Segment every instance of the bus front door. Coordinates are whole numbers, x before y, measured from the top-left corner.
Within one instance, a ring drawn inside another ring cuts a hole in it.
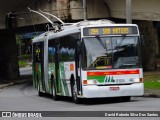
[[[34,70],[33,68],[34,74],[33,72],[34,76],[34,85],[37,86],[35,87],[39,89],[39,92],[45,91],[44,75],[44,62],[43,64],[44,60],[43,62],[44,54],[44,50],[43,52],[44,48],[43,50],[44,43],[42,42],[37,43],[33,44],[33,55],[34,57],[33,62],[33,66]]]

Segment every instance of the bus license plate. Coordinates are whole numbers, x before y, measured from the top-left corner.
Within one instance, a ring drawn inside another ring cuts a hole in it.
[[[109,90],[112,91],[119,91],[121,89],[118,87],[110,87]]]

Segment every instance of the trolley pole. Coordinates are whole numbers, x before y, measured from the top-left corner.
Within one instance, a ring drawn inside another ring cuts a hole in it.
[[[86,0],[83,0],[83,6],[84,16],[84,20],[87,20],[87,11]]]
[[[132,0],[126,0],[126,23],[128,24],[132,24]]]

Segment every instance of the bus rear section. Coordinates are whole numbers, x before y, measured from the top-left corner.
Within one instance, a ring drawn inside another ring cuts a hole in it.
[[[82,96],[85,98],[90,98],[111,97],[126,97],[130,98],[132,96],[143,96],[144,93],[143,74],[140,49],[140,42],[138,28],[136,25],[130,26],[125,25],[123,26],[115,26],[91,27],[83,29],[82,48],[82,67],[81,71],[82,91]]]

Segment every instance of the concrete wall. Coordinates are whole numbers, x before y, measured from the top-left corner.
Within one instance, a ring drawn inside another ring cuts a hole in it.
[[[14,32],[11,30],[4,30],[6,31],[2,30],[4,31],[0,31],[0,80],[17,80],[19,76],[18,62],[18,58],[16,46],[16,41]]]
[[[7,4],[7,6],[2,9],[0,13],[0,29],[4,29],[5,27],[5,18],[8,8],[10,12],[16,12],[14,13],[25,12],[27,13],[23,14],[17,14],[16,17],[17,27],[26,26],[34,24],[37,24],[46,23],[47,21],[38,15],[32,13],[32,14],[27,10],[27,6],[29,6],[33,9],[36,10],[40,9],[51,13],[59,17],[64,20],[79,20],[83,19],[83,5],[82,0],[27,0],[28,2],[24,0],[16,0],[17,2],[18,3],[15,2],[11,4]],[[96,18],[105,18],[110,17],[121,18],[125,19],[126,17],[126,0],[87,0],[87,4],[88,16],[89,19]],[[160,0],[132,0],[132,15],[133,19],[138,20],[159,21],[160,21],[160,11],[159,7],[160,3]]]
[[[105,18],[110,17],[109,14],[108,7],[106,3],[102,0],[87,0],[87,11],[88,17],[89,19],[98,18]]]
[[[29,6],[31,9],[36,10],[40,9],[47,12],[51,13],[56,16],[60,18],[65,21],[78,20],[83,20],[84,16],[83,15],[83,5],[82,0],[44,0],[38,0],[34,2]],[[105,18],[109,17],[108,8],[107,4],[102,0],[98,1],[99,0],[87,0],[87,9],[88,19],[101,18]],[[24,9],[20,11],[25,14],[16,14],[16,23],[17,27],[27,26],[29,25],[33,25],[45,23],[49,22],[39,15],[34,13],[30,13],[27,8],[24,8]],[[5,26],[5,21],[3,20],[1,21],[0,22],[0,28],[4,28]],[[58,21],[57,20],[53,18],[48,16],[50,18],[54,21]],[[15,12],[20,12],[18,11],[17,11]]]
[[[132,18],[137,20],[141,20],[156,21],[160,21],[160,11],[159,7],[160,3],[160,0],[132,0]],[[126,18],[126,0],[105,0],[105,1],[108,5],[110,9],[111,13],[111,16],[117,18]]]
[[[38,14],[29,12],[30,11],[26,8],[25,7],[24,12],[26,12],[26,14],[18,14],[17,17],[17,27],[19,27],[33,25],[45,23],[49,22],[46,19],[39,15]],[[56,4],[57,4],[55,0],[51,0],[49,3],[48,0],[38,0],[36,1],[31,5],[29,7],[34,10],[38,10],[37,11],[40,9],[44,11],[50,12],[51,13],[57,16]],[[51,18],[50,16],[47,17]]]

